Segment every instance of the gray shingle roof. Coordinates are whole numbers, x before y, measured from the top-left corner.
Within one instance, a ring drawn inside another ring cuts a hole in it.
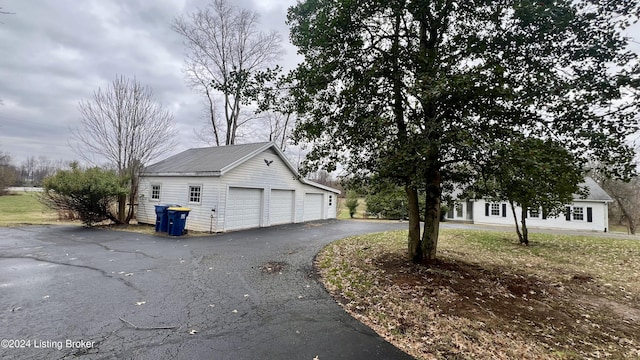
[[[573,195],[574,200],[585,200],[608,201],[612,201],[612,199],[591,177],[586,177],[584,182],[579,185],[581,188],[586,186],[589,191],[589,193],[587,197],[583,199],[580,195]]]
[[[190,149],[170,157],[157,163],[150,165],[144,169],[142,176],[220,176],[249,159],[266,150],[273,148],[273,151],[281,158],[294,174],[299,175],[295,169],[289,162],[273,142],[264,142],[258,143]],[[339,194],[340,191],[311,181],[300,177],[301,182],[315,187]]]
[[[157,163],[150,165],[144,169],[144,175],[161,174],[203,174],[219,175],[229,169],[239,164],[258,153],[267,149],[275,144],[268,142],[258,143],[215,147],[197,148],[190,149],[170,157]]]
[[[586,187],[589,191],[588,195],[584,198],[578,194],[573,194],[573,199],[578,201],[582,200],[601,201],[613,201],[611,197],[590,177],[585,177],[585,180],[579,184],[579,187],[582,188]],[[462,189],[459,187],[457,187],[452,190],[446,193],[454,199],[460,199],[460,195],[462,194]]]

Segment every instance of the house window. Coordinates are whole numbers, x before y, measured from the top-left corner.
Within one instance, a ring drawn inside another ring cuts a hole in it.
[[[498,203],[492,203],[490,208],[490,212],[491,216],[500,216],[500,204]]]
[[[573,207],[572,216],[573,220],[584,221],[584,208],[582,207]]]
[[[151,190],[151,200],[160,200],[160,189],[161,189],[160,185],[152,185]]]
[[[190,185],[189,188],[189,202],[192,203],[200,203],[201,201],[201,186],[199,185]]]
[[[330,208],[332,205],[332,199],[333,201],[332,195],[329,195],[329,201],[328,201]]]
[[[529,217],[534,218],[539,218],[540,216],[540,214],[539,209],[529,209]]]

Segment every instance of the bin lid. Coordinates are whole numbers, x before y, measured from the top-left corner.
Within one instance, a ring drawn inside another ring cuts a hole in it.
[[[179,211],[188,211],[192,210],[190,208],[182,207],[170,207],[166,210]]]

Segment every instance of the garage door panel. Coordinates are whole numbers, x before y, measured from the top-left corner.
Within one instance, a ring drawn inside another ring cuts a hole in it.
[[[230,187],[225,218],[225,229],[229,230],[238,229],[259,227],[261,222],[262,206],[262,189],[242,188]]]
[[[291,223],[293,222],[294,204],[293,205],[294,191],[288,190],[272,190],[270,200],[270,213],[269,213],[271,225]]]
[[[317,220],[322,219],[323,199],[323,194],[305,194],[304,201],[304,221]]]

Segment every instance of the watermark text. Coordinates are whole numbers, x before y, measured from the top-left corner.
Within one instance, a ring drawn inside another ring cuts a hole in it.
[[[69,349],[92,349],[95,345],[96,341],[80,340],[73,340],[69,339],[61,340],[48,340],[28,338],[24,339],[0,339],[0,348],[5,349],[22,349],[26,348],[41,349],[54,349],[58,350]]]

